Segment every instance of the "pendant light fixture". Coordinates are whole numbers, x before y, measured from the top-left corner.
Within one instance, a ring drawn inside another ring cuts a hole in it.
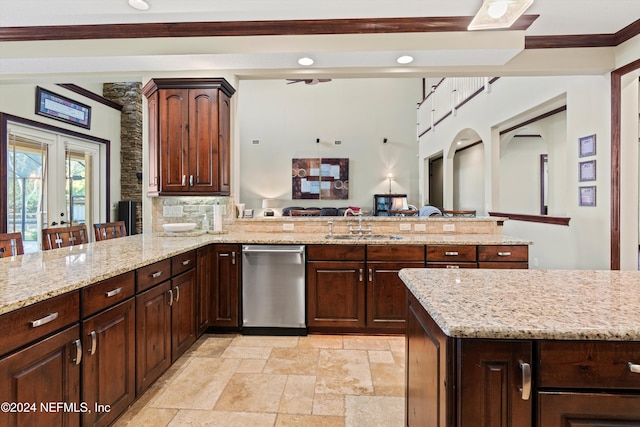
[[[482,6],[468,26],[468,30],[483,30],[509,28],[529,7],[533,2],[533,0],[484,0]]]

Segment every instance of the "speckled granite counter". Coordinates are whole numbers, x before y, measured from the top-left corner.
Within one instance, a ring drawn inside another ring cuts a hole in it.
[[[276,244],[280,243],[305,244],[441,244],[445,243],[460,244],[529,244],[530,242],[501,235],[479,234],[427,234],[403,235],[403,240],[327,240],[324,234],[290,233],[265,233],[242,231],[232,231],[222,234],[210,234],[194,233],[169,235],[165,233],[151,233],[26,255],[0,259],[0,315],[16,309],[117,275],[210,243],[237,243]]]
[[[456,338],[586,340],[613,340],[640,341],[640,272],[601,271],[521,270],[467,270],[407,269],[400,272],[400,277],[446,335]]]

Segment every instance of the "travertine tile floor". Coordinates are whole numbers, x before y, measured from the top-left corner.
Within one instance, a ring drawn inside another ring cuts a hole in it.
[[[205,334],[117,421],[116,426],[226,426],[305,426],[391,427],[404,425],[405,363],[405,342],[402,336],[363,336],[311,335],[303,337],[271,337]]]

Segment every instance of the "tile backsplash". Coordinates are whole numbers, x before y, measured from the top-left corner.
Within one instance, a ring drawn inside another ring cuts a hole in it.
[[[198,229],[202,229],[204,215],[206,215],[209,229],[214,230],[213,206],[218,203],[221,207],[223,220],[223,230],[233,219],[234,209],[231,197],[208,197],[186,196],[184,197],[155,197],[152,202],[153,210],[153,220],[152,231],[162,231],[162,224],[171,223],[194,222]]]

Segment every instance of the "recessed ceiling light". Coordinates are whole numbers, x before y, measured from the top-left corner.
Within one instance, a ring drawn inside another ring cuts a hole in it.
[[[149,5],[145,0],[128,0],[128,4],[135,9],[143,11],[148,10],[150,6]]]
[[[303,66],[309,66],[314,64],[314,60],[308,57],[303,57],[298,60],[298,63]]]
[[[496,29],[503,28],[509,28],[526,10],[533,2],[533,0],[484,0],[482,6],[468,26],[468,30]]]
[[[414,58],[413,57],[408,55],[406,55],[398,57],[396,61],[400,64],[408,64],[412,62],[413,62]]]

